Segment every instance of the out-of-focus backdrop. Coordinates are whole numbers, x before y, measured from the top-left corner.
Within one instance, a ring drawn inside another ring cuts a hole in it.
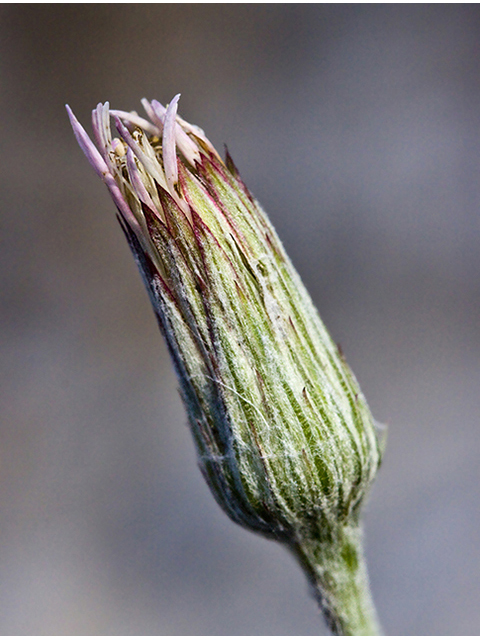
[[[480,510],[479,505],[480,405],[480,9],[474,5],[3,5],[0,10],[1,351],[0,530],[0,634],[315,635],[327,633],[298,566],[282,548],[236,526],[219,510],[199,473],[172,369],[145,292],[106,191],[76,145],[63,106],[67,101],[88,129],[91,109],[101,100],[124,110],[139,109],[142,96],[166,102],[181,91],[180,114],[201,126],[220,151],[225,141],[244,179],[267,210],[336,341],[340,342],[378,420],[390,424],[387,454],[364,517],[372,590],[387,634],[478,634],[480,630]]]

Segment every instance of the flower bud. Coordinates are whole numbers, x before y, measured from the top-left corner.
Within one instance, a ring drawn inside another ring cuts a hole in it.
[[[92,114],[96,148],[67,106],[71,121],[80,146],[110,191],[118,210],[118,217],[141,272],[178,376],[197,450],[200,468],[218,503],[235,522],[293,547],[304,565],[321,564],[333,548],[350,557],[359,545],[346,541],[345,531],[357,531],[359,508],[377,472],[381,457],[381,446],[374,421],[355,378],[326,329],[267,216],[246,187],[227,152],[225,164],[201,130],[177,117],[177,95],[166,108],[156,101],[143,101],[149,120],[99,104]],[[322,605],[331,619],[338,617],[331,599],[320,586]],[[317,571],[311,582],[329,582],[322,571]],[[119,138],[112,137],[110,123],[113,116]],[[331,627],[345,631],[345,626],[331,622]]]

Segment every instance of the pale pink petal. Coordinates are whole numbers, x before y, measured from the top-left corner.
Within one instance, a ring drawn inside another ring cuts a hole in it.
[[[121,110],[110,110],[110,115],[118,117],[122,120],[139,127],[152,135],[161,135],[161,130],[156,126],[147,120],[139,116],[135,113],[126,112]]]
[[[200,153],[198,147],[193,140],[189,137],[178,123],[179,119],[178,114],[176,117],[175,132],[175,141],[180,151],[188,162],[192,165],[194,165],[196,160],[200,160]],[[152,121],[158,126],[163,128],[165,119],[166,110],[164,106],[156,100],[152,100],[150,107]],[[142,101],[143,105],[148,114],[146,106]]]
[[[177,107],[180,94],[177,94],[170,103],[166,111],[165,116],[162,144],[164,169],[167,183],[169,190],[172,195],[175,193],[174,187],[178,180],[178,172],[175,142],[175,130]]]
[[[135,162],[135,157],[133,152],[129,147],[127,150],[127,167],[131,182],[132,185],[139,199],[143,202],[161,219],[162,219],[155,204],[152,199],[145,186]]]
[[[109,168],[104,159],[89,137],[82,125],[79,122],[68,105],[66,105],[66,109],[76,138],[80,146],[91,165],[99,176],[103,179],[106,175],[110,173]]]
[[[192,125],[177,115],[177,121],[184,131],[192,134],[204,142],[205,146],[216,156],[221,160],[220,156],[212,144],[205,135],[204,131],[196,125]]]
[[[108,188],[115,203],[120,213],[126,222],[135,233],[140,236],[141,231],[138,223],[123,196],[105,161],[91,140],[81,124],[79,122],[68,105],[65,106],[76,138],[81,148],[95,171],[101,178]]]
[[[115,116],[115,124],[120,135],[128,146],[130,147],[136,156],[142,163],[146,169],[152,176],[162,187],[166,188],[167,184],[161,170],[161,168],[157,162],[146,154],[138,143],[134,139],[128,130],[117,116]]]
[[[147,100],[143,99],[142,104],[146,112],[151,119],[158,128],[163,132],[166,109],[163,105],[156,100],[152,100],[149,104]]]

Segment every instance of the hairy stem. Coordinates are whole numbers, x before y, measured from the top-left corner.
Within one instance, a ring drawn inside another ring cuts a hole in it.
[[[338,529],[328,540],[304,540],[294,545],[292,550],[302,565],[309,579],[314,595],[322,610],[331,631],[336,635],[382,635],[370,591],[366,566],[363,554],[361,530],[359,526],[346,526]]]

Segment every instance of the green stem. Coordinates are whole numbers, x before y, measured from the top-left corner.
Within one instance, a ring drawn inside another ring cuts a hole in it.
[[[331,631],[336,635],[381,635],[381,633],[369,587],[367,571],[363,554],[361,530],[359,526],[346,526],[339,529],[327,540],[302,540],[293,546],[293,552],[301,563],[309,579],[315,596],[324,614]]]

